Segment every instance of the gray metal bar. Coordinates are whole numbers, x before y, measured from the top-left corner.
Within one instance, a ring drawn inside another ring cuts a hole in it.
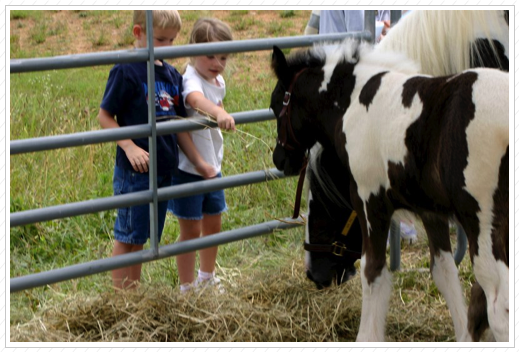
[[[369,37],[367,39],[372,43],[376,42],[375,41],[376,27],[375,21],[376,17],[375,14],[376,10],[367,10],[365,11],[364,12],[364,30],[369,33]]]
[[[91,200],[48,207],[40,209],[36,209],[18,212],[10,214],[10,227],[20,226],[40,222],[87,214],[96,212],[142,204],[150,203],[152,199],[152,191],[141,191],[128,194],[102,198]],[[228,188],[274,180],[287,177],[282,172],[276,169],[270,169],[229,176],[217,179],[206,180],[182,185],[159,188],[157,192],[158,202],[170,199],[184,197]]]
[[[155,65],[154,48],[153,25],[153,14],[151,10],[146,10],[146,29],[147,47],[149,55],[147,65],[148,102],[148,123],[151,128],[151,134],[148,139],[149,150],[149,188],[152,192],[152,199],[149,210],[150,218],[150,243],[152,251],[155,256],[158,254],[158,212],[157,181],[157,142],[156,119],[155,94]]]
[[[158,201],[163,201],[171,199],[185,197],[229,188],[275,180],[288,177],[283,172],[273,168],[269,170],[257,171],[214,179],[200,181],[174,186],[166,187],[159,189]]]
[[[276,230],[282,230],[296,227],[301,225],[288,218],[283,221],[276,220],[224,232],[196,239],[184,241],[160,247],[158,250],[158,255],[153,255],[152,250],[146,250],[79,264],[67,267],[10,279],[10,293],[13,293],[24,290],[68,280],[104,272],[119,268],[135,265],[135,264],[148,262],[198,250],[237,241],[255,237],[273,232]]]
[[[400,221],[391,220],[390,233],[389,237],[390,247],[390,271],[396,271],[400,269],[400,259],[401,255],[400,240]]]
[[[10,214],[10,227],[26,225],[39,222],[52,220],[98,212],[112,209],[121,208],[148,203],[152,201],[152,195],[151,191],[142,191],[127,194],[95,199],[91,200],[48,207],[40,209],[35,209],[17,212]]]
[[[391,10],[390,13],[390,21],[391,27],[392,27],[397,24],[400,19],[402,15],[402,11],[400,10]]]
[[[127,139],[143,138],[151,136],[151,129],[149,125],[139,125],[103,130],[83,132],[54,136],[41,137],[19,140],[10,141],[10,154],[12,155],[56,149],[81,146],[97,143],[101,143]],[[189,119],[161,122],[157,124],[157,135],[196,130],[208,127],[216,127],[217,123],[203,119],[193,118]],[[244,124],[271,120],[276,118],[270,109],[260,109],[251,111],[231,113],[235,120],[236,124]]]
[[[222,53],[234,53],[265,50],[271,50],[274,45],[283,48],[290,48],[311,46],[315,43],[326,41],[337,41],[349,37],[368,40],[372,37],[369,32],[353,32],[348,33],[272,38],[243,40],[238,41],[185,45],[181,46],[155,48],[155,58],[160,59],[186,57]],[[129,50],[95,53],[59,56],[47,58],[19,59],[10,60],[10,73],[17,73],[58,69],[62,69],[130,62],[142,62],[148,59],[147,49],[135,49]]]
[[[218,42],[171,47],[157,49],[155,53],[157,58],[163,59],[166,58],[175,58],[224,53],[235,53],[256,51],[263,50],[272,50],[274,45],[283,48],[307,47],[320,42],[328,42],[339,41],[348,38],[355,38],[369,40],[370,34],[366,32],[352,32],[348,33],[338,33],[322,35],[295,36],[291,37],[270,38],[246,40],[223,42]]]
[[[10,59],[10,73],[18,73],[40,71],[59,69],[64,69],[86,67],[98,65],[106,65],[118,63],[143,62],[147,60],[148,56],[147,49],[133,49],[126,50],[103,52],[67,55],[43,58],[19,59]]]

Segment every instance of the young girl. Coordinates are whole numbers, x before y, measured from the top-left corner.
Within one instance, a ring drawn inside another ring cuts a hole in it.
[[[182,151],[179,151],[179,175],[173,176],[173,184],[177,185],[221,176],[221,164],[223,156],[223,137],[220,129],[231,130],[235,129],[234,119],[223,108],[222,102],[225,95],[225,83],[221,74],[226,67],[227,54],[200,56],[192,58],[183,77],[183,97],[189,118],[198,115],[197,109],[216,117],[219,128],[213,128],[178,134],[179,143],[187,144],[192,143],[194,148],[199,154],[198,162],[191,163]],[[220,232],[221,226],[221,213],[227,210],[224,192],[221,190],[200,195],[170,200],[168,206],[168,210],[178,217],[180,228],[180,242]],[[194,277],[195,261],[196,252],[187,253],[176,257],[179,273],[180,289],[183,293],[197,286],[215,285],[219,287],[220,280],[215,275],[215,265],[217,253],[217,247],[200,250],[200,266],[196,282]],[[202,43],[233,40],[229,26],[217,19],[201,18],[194,24],[189,43]]]

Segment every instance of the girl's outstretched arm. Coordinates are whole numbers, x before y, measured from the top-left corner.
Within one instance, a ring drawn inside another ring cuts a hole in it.
[[[232,116],[227,113],[222,107],[218,106],[206,98],[202,93],[198,92],[191,92],[186,98],[186,102],[194,109],[198,109],[208,113],[216,118],[219,128],[226,130],[235,130],[235,122]]]

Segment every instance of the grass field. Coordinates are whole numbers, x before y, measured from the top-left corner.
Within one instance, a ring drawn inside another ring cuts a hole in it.
[[[11,140],[98,130],[97,115],[110,66],[18,74],[10,75],[10,108]],[[115,149],[115,142],[11,157],[10,211],[14,212],[108,196],[112,195],[112,178]],[[41,57],[97,51],[121,50],[132,47],[131,11],[10,11],[10,58]],[[113,243],[112,232],[116,210],[14,228],[10,232],[10,276],[15,277],[103,258],[110,257]],[[300,228],[259,238],[220,246],[217,271],[229,285],[229,298],[237,300],[243,299],[253,306],[260,294],[244,295],[242,285],[269,287],[267,283],[288,284],[308,292],[294,310],[308,302],[325,300],[326,294],[316,290],[304,277],[302,241],[304,232]],[[110,274],[105,273],[10,295],[10,319],[12,339],[18,341],[56,340],[109,341],[117,338],[117,334],[99,337],[88,332],[43,334],[38,321],[48,322],[62,315],[71,317],[93,299],[112,300]],[[390,317],[396,318],[403,310],[423,304],[428,308],[418,310],[416,324],[402,330],[402,325],[392,326],[395,340],[445,341],[453,338],[452,326],[443,299],[439,295],[428,273],[402,273],[395,274],[395,289]],[[223,231],[288,216],[292,207],[296,180],[292,178],[226,190],[229,212],[223,216]],[[310,11],[181,11],[183,28],[175,44],[185,44],[194,21],[201,16],[217,17],[229,23],[236,39],[302,35]],[[234,112],[267,108],[275,80],[270,70],[270,51],[235,54],[225,77],[228,88],[225,104],[227,111]],[[272,168],[271,151],[275,144],[275,121],[237,126],[243,132],[225,133],[225,153],[223,173],[229,175]],[[224,337],[217,335],[181,335],[185,340],[194,339],[241,341],[268,339],[272,341],[296,341],[318,339],[330,341],[348,341],[355,337],[358,322],[353,315],[350,327],[343,322],[323,335],[297,335],[292,331],[270,335],[247,334]],[[171,258],[143,265],[141,294],[159,288],[164,296],[171,297],[177,295],[178,283],[175,260]],[[403,254],[402,265],[408,268],[428,267],[428,250],[423,241]],[[178,222],[169,214],[161,244],[175,243],[178,235]],[[460,270],[466,289],[472,278],[469,264],[465,258]],[[358,274],[352,286],[330,290],[339,294],[360,288]],[[433,315],[427,319],[433,327],[425,333],[418,318]],[[360,312],[359,290],[349,302]],[[185,64],[186,59],[167,60],[179,69]],[[264,304],[277,301],[269,295]],[[79,307],[68,309],[72,299]],[[143,335],[141,339],[154,339],[152,335]],[[344,304],[339,309],[346,310],[352,307]],[[288,294],[292,291],[288,289],[277,294]]]

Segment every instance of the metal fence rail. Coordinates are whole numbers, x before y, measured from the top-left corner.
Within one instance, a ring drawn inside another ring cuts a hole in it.
[[[149,190],[79,202],[47,207],[45,208],[22,211],[11,214],[11,227],[20,226],[40,222],[99,212],[119,208],[144,204],[148,203],[152,200],[153,192]],[[165,201],[171,199],[201,194],[218,190],[275,180],[287,177],[284,173],[276,169],[269,169],[271,170],[258,171],[235,175],[227,176],[222,178],[199,181],[199,182],[161,188],[157,190],[158,201]]]
[[[150,250],[144,250],[114,257],[89,262],[58,269],[11,279],[10,282],[10,292],[12,293],[27,289],[46,285],[99,273],[119,268],[166,258],[193,251],[255,237],[266,234],[272,233],[277,230],[281,230],[293,228],[299,226],[299,224],[290,219],[281,220],[276,220],[224,232],[218,234],[185,241],[159,247],[157,255]]]
[[[228,42],[209,43],[155,48],[154,53],[155,59],[167,59],[223,53],[235,53],[266,50],[272,50],[274,45],[283,48],[290,48],[311,46],[318,42],[343,40],[348,37],[369,40],[371,39],[371,32],[366,31],[362,32],[346,33],[273,38],[243,40]],[[76,68],[99,65],[148,61],[148,49],[133,49],[126,50],[59,56],[46,58],[22,59],[15,59],[10,61],[10,73],[17,73],[61,69]]]
[[[151,130],[148,124],[123,127],[119,128],[60,135],[25,139],[21,140],[14,140],[10,142],[10,153],[11,155],[80,146],[115,141],[130,138],[130,139],[147,137],[151,136]],[[157,125],[157,135],[161,135],[188,131],[192,131],[209,127],[217,127],[217,123],[201,118],[190,118],[190,119],[162,122]],[[266,121],[275,119],[274,113],[267,109],[259,110],[231,113],[237,124],[245,124]]]

